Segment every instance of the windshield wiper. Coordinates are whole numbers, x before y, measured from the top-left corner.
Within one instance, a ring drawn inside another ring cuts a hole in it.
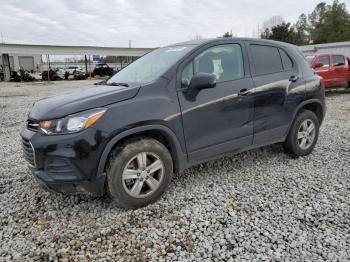
[[[107,84],[107,85],[116,86],[123,86],[127,87],[130,86],[126,83],[122,83],[112,82]]]

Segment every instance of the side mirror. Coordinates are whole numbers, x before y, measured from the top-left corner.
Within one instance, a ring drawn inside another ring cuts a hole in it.
[[[313,68],[315,69],[318,68],[323,67],[323,63],[319,62],[315,64],[314,64]]]
[[[195,75],[194,75],[191,80],[189,84],[189,89],[199,89],[214,88],[216,85],[216,77],[214,74],[204,73],[199,73]]]

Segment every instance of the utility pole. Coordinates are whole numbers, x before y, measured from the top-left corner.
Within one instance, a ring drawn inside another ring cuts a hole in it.
[[[128,56],[128,60],[127,58],[128,62],[129,65],[130,63],[130,59],[131,61],[130,56]],[[131,48],[131,40],[129,40],[129,48]]]
[[[92,76],[91,73],[92,69],[91,71],[91,55],[89,55],[89,74],[90,80]]]
[[[47,76],[48,76],[47,80],[50,81],[50,65],[49,54],[47,54]]]
[[[88,71],[88,64],[87,55],[85,55],[85,75],[87,75]]]
[[[1,41],[3,45],[4,43],[3,33],[1,31]]]

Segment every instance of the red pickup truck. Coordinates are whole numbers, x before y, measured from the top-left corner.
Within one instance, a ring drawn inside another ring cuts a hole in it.
[[[350,87],[350,59],[347,57],[341,54],[317,53],[319,54],[309,54],[305,55],[306,59],[309,63],[311,67],[315,70],[317,74],[323,78],[323,82],[326,88],[337,88],[335,87],[345,88]]]

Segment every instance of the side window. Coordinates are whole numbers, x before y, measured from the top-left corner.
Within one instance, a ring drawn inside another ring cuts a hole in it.
[[[293,67],[293,63],[292,61],[285,51],[281,49],[279,49],[280,55],[281,57],[284,70],[285,71],[290,71]]]
[[[338,55],[334,55],[332,56],[333,58],[333,65],[336,66],[341,66],[345,65],[345,61],[344,56]]]
[[[318,63],[322,63],[324,65],[321,67],[329,67],[330,63],[330,60],[328,55],[322,55],[324,56],[320,56],[318,59]]]
[[[281,58],[279,53],[278,48],[270,46],[258,45],[253,44],[252,46],[251,44],[251,50],[257,76],[258,75],[269,74],[273,73],[282,72],[283,70]]]
[[[217,82],[231,81],[232,80],[239,79],[244,77],[244,71],[242,51],[239,44],[225,44],[209,48],[194,58],[194,74],[203,73],[208,73],[213,74],[217,77]]]
[[[191,61],[183,70],[181,76],[181,87],[188,87],[193,76],[193,64]]]

